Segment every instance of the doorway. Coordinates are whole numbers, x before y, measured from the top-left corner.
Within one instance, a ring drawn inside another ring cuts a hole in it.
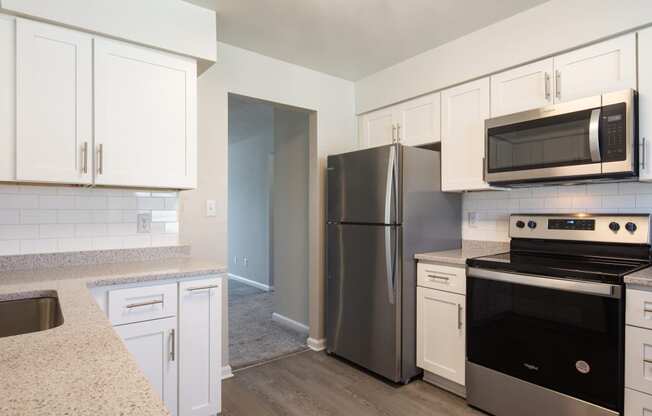
[[[230,363],[234,371],[305,349],[308,332],[308,305],[309,263],[308,242],[310,111],[229,93],[228,194],[229,309],[229,341]]]

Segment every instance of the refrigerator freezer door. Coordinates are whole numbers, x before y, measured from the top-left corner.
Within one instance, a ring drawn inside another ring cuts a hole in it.
[[[327,347],[328,351],[357,364],[369,370],[396,382],[401,381],[401,351],[400,347],[401,315],[401,227],[396,226],[338,224],[328,224],[327,261]]]
[[[401,145],[389,145],[380,147],[352,152],[328,157],[327,165],[328,183],[328,221],[338,223],[391,224],[400,223],[400,177]]]

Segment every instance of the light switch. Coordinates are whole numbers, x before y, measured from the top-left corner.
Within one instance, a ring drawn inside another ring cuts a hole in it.
[[[217,216],[217,212],[216,201],[214,200],[206,200],[206,216],[209,217],[215,217]]]

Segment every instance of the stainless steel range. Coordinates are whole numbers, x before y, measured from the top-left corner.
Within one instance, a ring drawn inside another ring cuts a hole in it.
[[[575,416],[610,416],[623,414],[624,368],[625,295],[623,276],[650,265],[650,216],[633,214],[598,215],[584,214],[525,214],[511,216],[509,226],[511,241],[508,253],[467,260],[467,397],[469,404],[498,416]]]

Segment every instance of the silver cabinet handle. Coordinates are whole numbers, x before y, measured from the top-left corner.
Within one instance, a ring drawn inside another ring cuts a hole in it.
[[[440,276],[432,274],[430,274],[426,275],[430,278],[435,279],[441,279],[446,281],[450,280],[450,278],[445,276]]]
[[[544,77],[545,79],[545,98],[548,102],[549,101],[551,97],[550,86],[550,77],[549,73],[546,72]]]
[[[101,175],[103,174],[103,144],[99,144],[98,147],[97,153],[98,161],[98,174]]]
[[[87,175],[88,171],[88,142],[84,142],[82,146],[82,173]]]
[[[400,136],[401,127],[400,123],[397,123],[397,142],[400,142],[401,140],[401,134]]]
[[[555,94],[558,99],[561,99],[561,72],[558,70],[556,70],[555,73],[555,86],[556,92]]]
[[[170,361],[175,361],[176,355],[176,348],[175,333],[175,329],[171,329],[170,332],[170,343],[171,341],[170,351],[169,358],[170,356]]]
[[[204,290],[208,289],[219,288],[219,285],[209,285],[205,286],[201,286],[199,287],[188,288],[187,291],[193,291]]]
[[[462,327],[462,307],[459,303],[458,306],[458,329],[461,329]]]
[[[396,142],[396,138],[395,140],[396,134],[396,125],[392,124],[392,143]]]
[[[645,170],[646,168],[646,138],[642,136],[641,143],[641,151],[640,149],[641,157],[641,170]]]
[[[161,304],[164,302],[161,300],[153,300],[155,301],[151,301],[136,303],[126,305],[126,308],[130,309],[140,307],[149,306],[154,305]]]

